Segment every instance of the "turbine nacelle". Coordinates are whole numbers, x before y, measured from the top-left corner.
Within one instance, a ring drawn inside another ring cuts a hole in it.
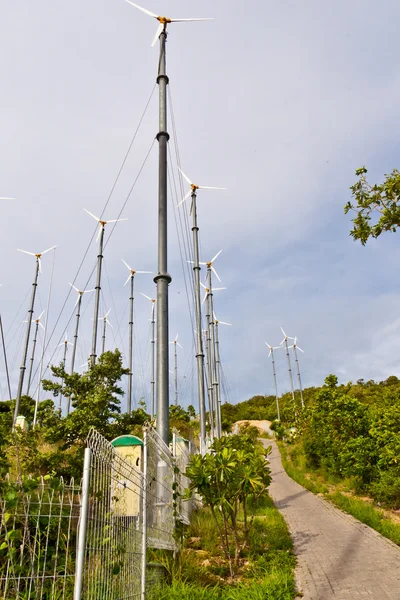
[[[19,249],[16,249],[19,251],[26,254],[30,255],[35,256],[38,262],[39,266],[39,272],[42,273],[41,262],[41,258],[43,255],[51,250],[55,249],[58,246],[54,246],[40,253],[34,253],[27,251]]]
[[[181,206],[192,194],[196,194],[197,189],[219,190],[226,190],[226,188],[217,187],[201,186],[194,184],[182,170],[179,166],[178,168],[180,172],[184,178],[189,184],[191,188],[191,189],[178,204],[177,207]],[[190,212],[192,212],[192,205],[191,208]]]

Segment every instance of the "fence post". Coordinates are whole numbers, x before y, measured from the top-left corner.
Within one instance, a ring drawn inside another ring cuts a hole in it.
[[[145,600],[146,596],[146,577],[147,555],[147,496],[148,474],[148,433],[147,428],[144,429],[143,446],[143,490],[142,513],[142,561],[141,584],[141,600]]]
[[[78,536],[76,567],[74,590],[74,600],[81,600],[83,577],[85,558],[85,549],[88,511],[89,491],[90,479],[91,449],[85,447],[83,472],[82,493],[82,499],[81,503]]]

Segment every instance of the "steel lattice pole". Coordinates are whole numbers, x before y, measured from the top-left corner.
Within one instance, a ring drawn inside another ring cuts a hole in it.
[[[167,270],[167,145],[169,137],[167,130],[167,96],[166,92],[168,81],[166,73],[166,42],[167,34],[165,28],[159,36],[160,42],[159,68],[157,80],[159,88],[159,130],[157,137],[159,144],[159,178],[158,201],[158,273],[154,280],[157,286],[157,384],[156,388],[157,412],[157,419],[156,426],[157,432],[167,445],[169,441],[169,325],[168,302],[168,288],[171,278]]]
[[[39,326],[39,321],[37,320],[34,322],[36,323],[33,342],[31,358],[30,359],[30,366],[28,378],[27,389],[26,394],[29,396],[32,374],[36,348],[37,338]]]
[[[303,409],[305,407],[304,402],[302,386],[301,378],[300,373],[298,358],[297,353],[297,349],[295,344],[293,347],[293,348],[295,356],[296,366],[297,370],[297,374],[299,383],[300,394],[301,398],[301,403]]]
[[[279,404],[278,391],[276,373],[274,356],[274,352],[272,348],[271,347],[271,351],[272,365],[274,382],[276,398],[277,416],[278,421],[280,421],[280,409]]]
[[[129,330],[129,363],[128,386],[127,409],[128,413],[130,413],[132,409],[132,391],[133,369],[133,314],[134,292],[134,276],[135,275],[131,274],[130,289],[130,307]]]
[[[215,414],[215,420],[216,436],[218,439],[221,435],[221,431],[219,407],[219,388],[217,376],[216,359],[215,336],[215,329],[213,305],[212,281],[211,268],[208,268],[208,285],[209,293],[208,291],[209,313],[209,324],[211,352],[211,372],[212,376],[213,398]]]
[[[37,281],[40,267],[39,258],[37,258],[34,282],[33,281],[32,287],[33,285],[30,308],[28,312],[28,317],[26,335],[24,348],[22,362],[20,369],[20,374],[19,381],[16,398],[14,414],[13,425],[13,429],[14,429],[19,410],[23,386],[24,378],[26,367],[26,362],[29,344],[32,319],[34,311],[34,307],[37,285]]]
[[[198,234],[199,230],[197,222],[197,197],[194,190],[192,193],[192,222],[194,258],[194,264],[193,268],[194,274],[194,289],[195,301],[196,323],[196,354],[198,377],[199,412],[200,418],[200,453],[204,454],[206,447],[206,414],[205,389],[204,356],[202,334],[201,301],[200,282],[199,247]]]
[[[93,324],[92,351],[90,358],[90,362],[92,366],[96,363],[97,350],[97,338],[98,328],[99,308],[100,302],[101,280],[101,276],[103,253],[103,247],[104,235],[105,229],[103,224],[100,231],[99,249],[99,253],[97,259],[97,275],[95,291],[94,321]]]

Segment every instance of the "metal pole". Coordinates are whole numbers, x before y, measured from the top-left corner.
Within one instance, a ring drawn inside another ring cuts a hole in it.
[[[292,398],[294,407],[295,415],[296,417],[296,409],[295,400],[294,387],[292,373],[291,365],[288,347],[287,338],[285,338],[285,342],[286,354],[287,358],[289,375],[291,387]]]
[[[9,398],[11,401],[12,397],[10,381],[8,366],[6,350],[5,343],[3,327],[1,315],[0,316],[0,329],[1,333],[3,350],[5,365],[7,380],[9,394]]]
[[[26,394],[29,395],[31,380],[32,376],[33,366],[35,354],[39,324],[39,320],[36,320],[36,325],[34,335],[33,343],[32,352],[30,360],[30,366],[28,380],[27,389]]]
[[[141,600],[145,600],[146,594],[146,583],[147,551],[147,493],[148,471],[148,436],[147,429],[144,430],[143,447],[143,485],[142,508],[142,558],[141,581]]]
[[[174,376],[175,396],[175,406],[179,405],[178,404],[178,377],[177,372],[178,368],[177,363],[177,343],[175,340],[174,345]]]
[[[303,410],[305,406],[304,403],[302,385],[300,373],[298,358],[297,354],[297,350],[296,345],[293,345],[297,370],[298,379],[299,383],[300,394],[301,398],[301,403]]]
[[[155,415],[155,304],[156,303],[152,302],[152,338],[151,342],[152,346],[152,361],[151,384],[152,392],[151,403],[151,420],[153,420]]]
[[[83,581],[84,567],[86,555],[86,538],[88,511],[90,476],[91,454],[90,448],[85,448],[84,459],[81,504],[79,522],[78,535],[75,582],[74,585],[74,600],[81,600]]]
[[[192,193],[193,246],[194,252],[194,264],[193,268],[194,274],[194,289],[195,301],[196,323],[196,353],[198,377],[199,415],[200,413],[200,453],[204,455],[206,448],[206,416],[205,387],[204,356],[202,334],[201,304],[200,281],[199,249],[198,234],[199,230],[197,222],[197,198],[194,190]]]
[[[222,430],[221,407],[221,389],[220,364],[219,341],[219,336],[218,319],[215,322],[215,335],[216,369],[216,373],[218,384],[217,393],[218,391],[217,403],[219,419],[219,426],[220,428],[219,433],[221,438],[222,434]]]
[[[74,369],[76,354],[78,335],[79,328],[80,314],[81,305],[82,299],[82,295],[84,294],[79,293],[78,302],[77,302],[76,325],[75,330],[73,347],[71,363],[71,375],[74,371]],[[70,406],[70,399],[68,399],[67,414],[69,414]]]
[[[169,441],[169,327],[168,304],[168,286],[171,281],[171,277],[167,270],[167,144],[169,137],[167,130],[167,102],[166,87],[168,83],[168,78],[166,74],[166,40],[167,34],[165,28],[160,35],[160,49],[159,68],[157,80],[159,88],[159,130],[157,137],[159,144],[159,179],[158,202],[158,273],[154,280],[157,286],[157,384],[156,388],[157,404],[157,421],[156,426],[157,432],[167,445]]]
[[[65,372],[66,360],[67,354],[68,342],[66,341],[64,341],[64,347],[63,364],[64,370]],[[62,401],[63,397],[62,394],[60,394],[59,399],[59,413],[61,417],[62,409]],[[63,382],[64,384],[64,379]]]
[[[13,423],[13,429],[14,429],[16,420],[18,416],[19,409],[23,386],[25,370],[26,370],[26,362],[28,350],[30,335],[31,326],[34,309],[34,305],[37,285],[37,281],[39,272],[39,257],[36,260],[36,268],[35,275],[32,292],[30,308],[28,312],[28,317],[26,335],[25,343],[22,362],[20,369],[20,374],[18,387],[16,399]],[[40,387],[40,381],[39,384]]]
[[[97,336],[98,328],[99,306],[100,302],[101,280],[101,276],[103,253],[103,245],[104,235],[105,229],[103,224],[100,231],[99,249],[99,253],[97,259],[97,277],[95,291],[94,321],[93,324],[92,351],[90,358],[91,365],[93,366],[96,362]]]
[[[102,354],[104,354],[105,350],[106,332],[107,321],[106,316],[103,321],[103,327],[102,344]]]
[[[277,416],[278,421],[280,421],[280,411],[278,393],[277,382],[275,366],[274,353],[273,349],[271,347],[271,351],[272,365],[274,382],[276,398]]]
[[[214,392],[213,397],[214,401],[215,419],[216,437],[221,438],[221,432],[220,419],[218,399],[219,395],[216,365],[215,336],[213,302],[211,268],[208,268],[208,286],[209,290],[208,294],[209,310],[209,326],[211,350],[211,362],[212,384]]]
[[[127,412],[130,413],[132,409],[132,397],[133,359],[133,313],[134,291],[134,276],[135,275],[131,274],[130,297],[130,308],[129,331],[129,366],[128,383],[127,406]]]
[[[208,293],[207,296],[206,302],[207,310],[206,318],[207,326],[207,336],[206,340],[207,362],[207,376],[209,407],[209,417],[210,423],[211,439],[215,438],[214,437],[214,400],[213,396],[212,373],[212,363],[211,348],[210,325],[209,304]]]

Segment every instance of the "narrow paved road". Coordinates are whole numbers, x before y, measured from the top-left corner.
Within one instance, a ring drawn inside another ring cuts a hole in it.
[[[275,443],[263,440],[266,445],[272,444],[273,451],[269,458],[273,479],[269,490],[274,502],[286,520],[293,539],[298,562],[296,577],[299,592],[303,594],[303,600],[345,600],[349,599],[388,600],[400,600],[400,549],[373,530],[338,509],[323,499],[306,490],[290,478],[283,469],[279,452]]]

